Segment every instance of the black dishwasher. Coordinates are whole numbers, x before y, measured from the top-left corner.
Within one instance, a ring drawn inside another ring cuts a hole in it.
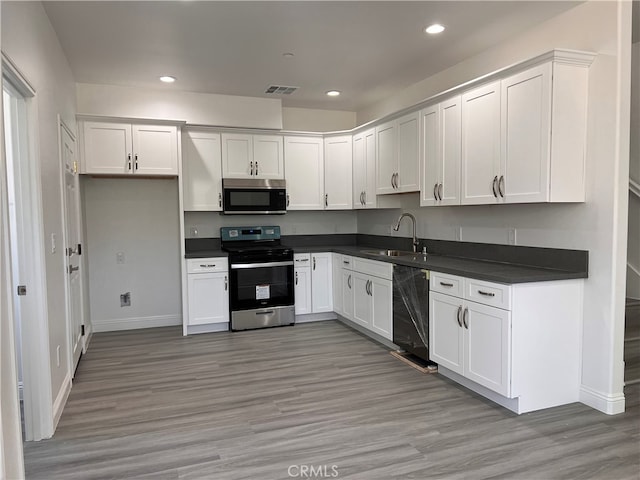
[[[400,347],[407,352],[419,358],[422,362],[430,364],[428,348],[429,316],[429,276],[428,271],[417,268],[398,265],[394,265],[393,270],[393,343]]]

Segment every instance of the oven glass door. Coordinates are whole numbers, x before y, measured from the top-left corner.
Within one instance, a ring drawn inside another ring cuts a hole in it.
[[[224,188],[223,209],[225,213],[285,213],[286,209],[286,193],[285,189],[276,188],[266,189],[238,188]]]
[[[269,307],[294,305],[294,271],[293,262],[282,262],[250,264],[232,264],[230,271],[230,306],[232,311],[247,310]]]

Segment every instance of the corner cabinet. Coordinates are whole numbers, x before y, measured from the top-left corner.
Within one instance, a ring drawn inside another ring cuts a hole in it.
[[[287,192],[287,210],[323,210],[325,205],[324,184],[324,142],[322,137],[309,137],[287,136],[284,140],[284,149]]]
[[[340,136],[324,137],[324,176],[325,210],[348,210],[352,209],[352,161],[353,156],[352,147],[352,135],[344,135]]]
[[[376,193],[380,195],[384,194],[412,192],[419,191],[419,123],[420,119],[419,112],[414,112],[394,120],[377,126],[375,130],[376,134],[377,168],[377,182]]]
[[[228,260],[225,256],[218,258],[187,259],[187,289],[188,313],[187,326],[218,325],[226,329],[229,321]]]
[[[522,413],[578,401],[580,387],[581,349],[581,329],[583,280],[572,280],[508,285],[431,272],[430,285],[429,351],[431,360],[438,363],[440,373],[518,413]]]
[[[183,210],[188,211],[222,211],[221,164],[221,137],[219,133],[209,131],[188,129],[182,132],[182,162]]]
[[[177,126],[170,125],[138,124],[82,120],[81,152],[82,152],[80,173],[88,174],[109,175],[178,176],[178,137]]]
[[[392,340],[393,335],[392,306],[393,291],[392,286],[392,264],[353,257],[353,273],[343,268],[347,275],[346,284],[347,289],[342,308],[347,312],[347,296],[353,296],[353,308],[351,318],[344,316],[355,323],[379,335],[388,340]],[[343,289],[345,283],[343,278]]]
[[[222,172],[224,178],[284,179],[284,162],[283,137],[279,135],[263,135],[222,133]]]

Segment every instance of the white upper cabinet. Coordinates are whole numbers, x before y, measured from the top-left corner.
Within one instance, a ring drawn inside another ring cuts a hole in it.
[[[188,211],[222,211],[222,204],[221,175],[222,171],[221,164],[221,135],[215,132],[192,130],[185,130],[182,136],[182,157],[183,169],[182,173],[183,195],[183,210]]]
[[[178,142],[177,127],[173,125],[150,125],[110,122],[102,122],[84,121],[82,129],[83,137],[82,173],[94,174],[121,175],[135,174],[149,176],[178,176]]]
[[[462,94],[461,103],[462,122],[461,177],[461,204],[467,204],[495,203],[497,199],[497,193],[500,169],[500,82],[494,82]]]
[[[377,204],[376,197],[376,138],[375,127],[366,131],[361,132],[353,136],[353,207],[357,209],[376,208]]]
[[[319,137],[305,137],[289,136],[284,138],[284,150],[287,192],[287,210],[323,210],[325,202],[324,191],[324,168],[323,139]]]
[[[325,209],[332,210],[352,209],[352,159],[353,155],[352,138],[351,134],[346,136],[328,137],[324,139],[324,171]]]
[[[414,112],[398,119],[376,126],[377,173],[376,194],[383,194],[419,191],[419,126],[420,112]]]
[[[461,96],[457,96],[427,108],[421,111],[421,139],[422,145],[421,172],[422,182],[420,200],[421,206],[442,205],[456,205],[460,203],[460,175],[461,153]]]
[[[271,179],[284,179],[284,168],[283,137],[276,135],[262,135],[222,133],[222,172],[224,178],[248,178]]]

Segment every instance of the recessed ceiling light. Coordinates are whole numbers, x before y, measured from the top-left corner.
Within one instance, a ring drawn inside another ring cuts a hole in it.
[[[338,96],[342,93],[340,91],[334,90],[329,90],[331,91],[327,91],[326,94],[328,96],[333,96],[331,97]]]
[[[425,30],[426,33],[433,34],[437,34],[443,32],[445,29],[445,27],[439,24],[435,24],[428,26]]]
[[[168,83],[172,83],[176,81],[176,78],[172,76],[162,76],[159,78],[161,82]]]
[[[287,58],[291,58],[295,56],[294,53],[288,52],[282,53],[283,57]]]

